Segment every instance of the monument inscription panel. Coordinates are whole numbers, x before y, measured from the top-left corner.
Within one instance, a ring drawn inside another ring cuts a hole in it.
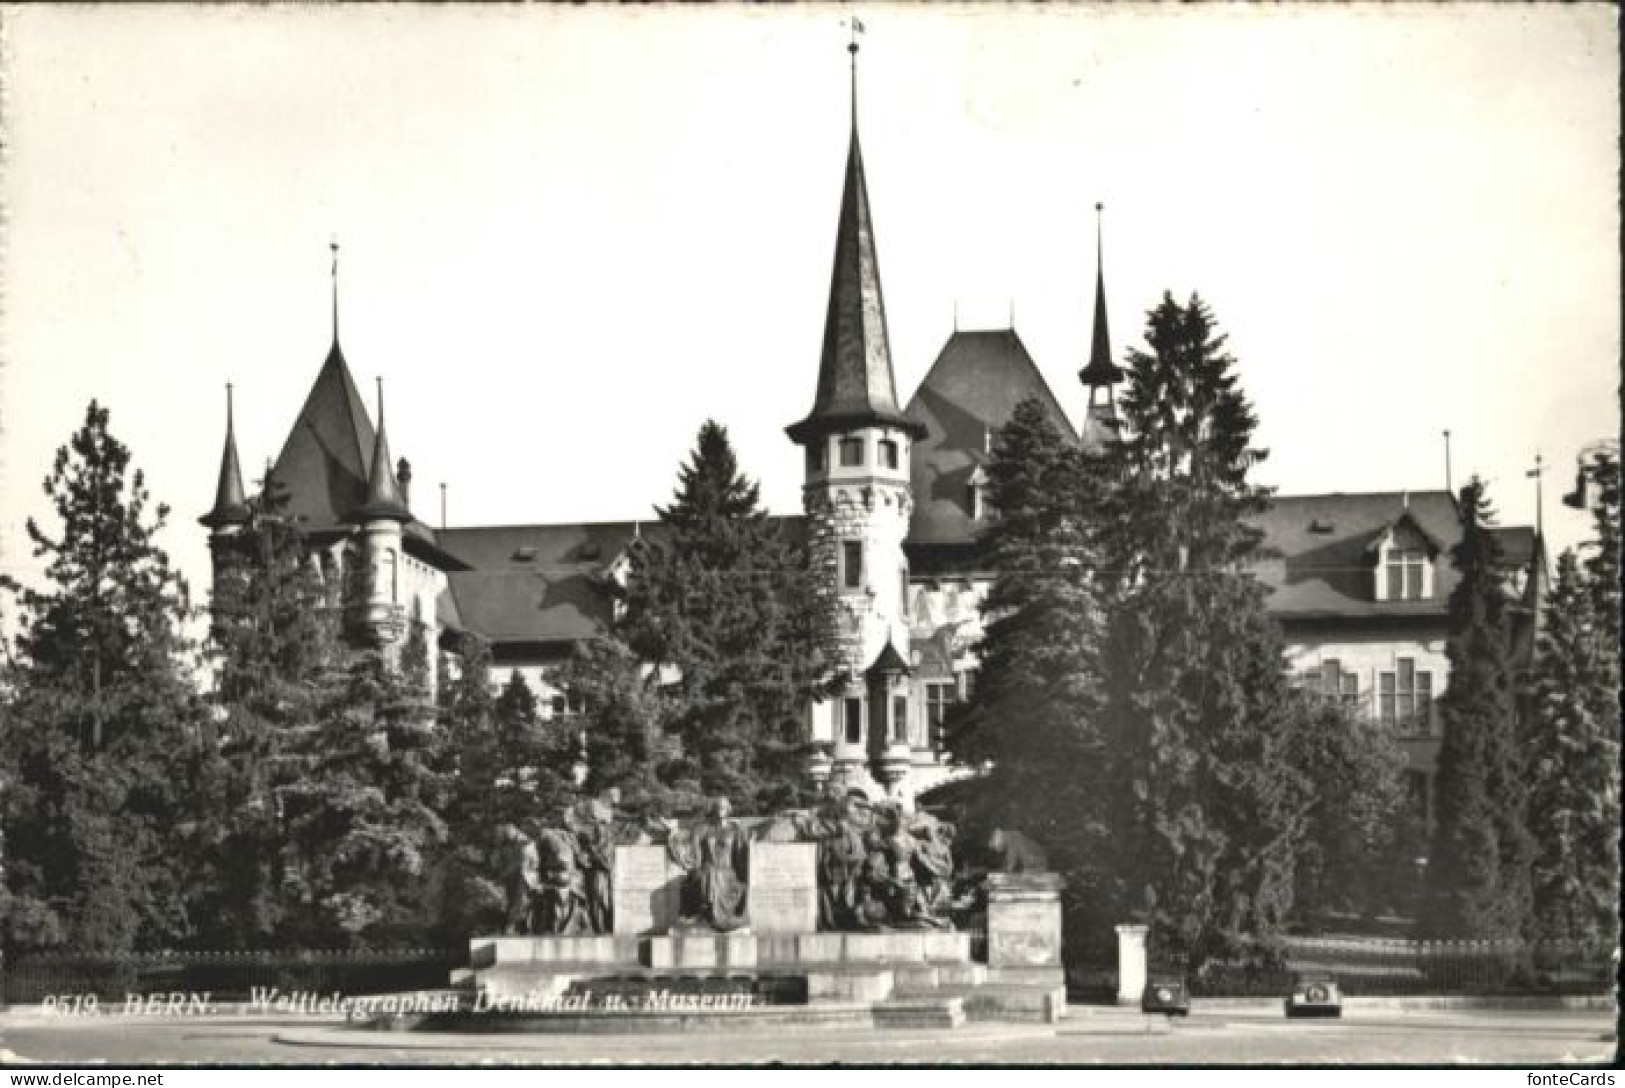
[[[1061,930],[1058,903],[1054,901],[1028,900],[1003,901],[990,897],[988,916],[988,962],[990,966],[1058,966],[1061,962]]]
[[[678,919],[681,872],[670,862],[665,846],[616,846],[612,879],[613,911],[613,934],[629,936],[666,933]]]
[[[811,933],[817,931],[818,913],[816,862],[817,845],[809,843],[761,843],[750,845],[747,912],[750,931],[761,934],[788,934]]]

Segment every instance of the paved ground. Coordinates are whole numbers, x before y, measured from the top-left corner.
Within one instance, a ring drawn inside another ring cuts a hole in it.
[[[768,1034],[446,1036],[409,1033],[352,1033],[329,1021],[60,1019],[0,1015],[0,1049],[40,1062],[295,1064],[345,1064],[762,1063],[1097,1063],[1112,1064],[1487,1063],[1523,1065],[1611,1061],[1616,1051],[1613,1012],[1500,1010],[1432,1011],[1352,1010],[1340,1021],[1291,1021],[1264,1010],[1200,1009],[1187,1021],[1171,1023],[1133,1011],[1074,1009],[1070,1020],[1054,1026],[972,1024],[950,1031],[824,1029]]]

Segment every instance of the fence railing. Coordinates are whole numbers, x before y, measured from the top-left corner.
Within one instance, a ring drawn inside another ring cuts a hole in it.
[[[36,1004],[51,999],[94,996],[102,1003],[168,993],[209,994],[212,1001],[247,1001],[255,991],[277,990],[353,996],[446,987],[453,969],[468,965],[467,948],[459,949],[374,949],[151,952],[112,957],[65,952],[9,954],[0,965],[0,994],[6,1004]]]
[[[1344,996],[1494,996],[1602,994],[1612,992],[1616,969],[1614,945],[1596,942],[1496,940],[1426,941],[1385,938],[1292,938],[1286,939],[1284,962],[1275,968],[1211,962],[1191,973],[1182,957],[1151,949],[1150,971],[1184,976],[1194,996],[1285,996],[1300,972],[1324,972],[1336,977]]]

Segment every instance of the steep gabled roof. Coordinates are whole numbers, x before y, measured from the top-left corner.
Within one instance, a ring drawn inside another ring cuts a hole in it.
[[[374,429],[336,339],[275,463],[272,474],[289,491],[291,515],[304,519],[308,528],[320,530],[343,525],[351,513],[366,501],[368,486],[368,461],[376,444]]]
[[[1076,440],[1076,432],[1014,329],[954,331],[909,403],[905,414],[925,430],[912,449],[911,480],[914,506],[908,544],[957,544],[973,542],[980,527],[972,518],[967,494],[973,472],[985,460],[987,435],[1007,423],[1018,403],[1030,398],[1039,399],[1054,426],[1067,438]]]

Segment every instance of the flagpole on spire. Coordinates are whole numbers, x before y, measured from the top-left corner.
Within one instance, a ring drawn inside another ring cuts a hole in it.
[[[857,121],[857,57],[859,50],[858,36],[866,31],[860,19],[854,15],[849,19],[850,39],[847,47],[850,58],[850,99],[851,119],[854,132],[856,131]]]
[[[338,264],[339,244],[334,236],[330,243],[332,259],[331,267],[332,317],[333,340],[336,345],[339,338],[339,306],[338,283]]]

